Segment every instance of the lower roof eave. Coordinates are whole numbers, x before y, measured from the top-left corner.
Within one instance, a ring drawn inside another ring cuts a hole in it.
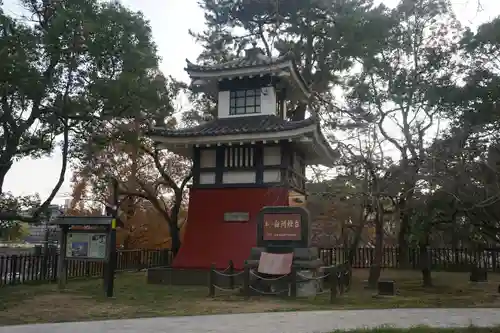
[[[317,129],[315,124],[296,129],[284,131],[257,133],[247,133],[237,134],[219,135],[181,136],[160,136],[154,135],[149,137],[161,147],[165,147],[166,148],[176,146],[205,146],[225,144],[233,144],[257,142],[268,141],[278,141],[291,139],[292,140],[314,132]]]

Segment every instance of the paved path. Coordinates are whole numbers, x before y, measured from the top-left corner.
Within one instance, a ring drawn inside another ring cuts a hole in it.
[[[500,309],[392,309],[388,310],[361,310],[298,312],[220,315],[139,319],[68,323],[13,326],[0,327],[0,333],[135,333],[206,333],[210,332],[225,333],[325,333],[337,329],[351,329],[365,327],[375,327],[383,325],[390,325],[403,328],[419,325],[425,325],[437,327],[467,326],[471,325],[480,326],[492,326],[500,325]]]

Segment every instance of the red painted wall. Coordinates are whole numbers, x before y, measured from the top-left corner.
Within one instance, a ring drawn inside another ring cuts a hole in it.
[[[188,219],[182,246],[173,263],[174,268],[189,268],[202,269],[209,268],[212,263],[216,264],[217,269],[223,269],[227,268],[229,260],[233,260],[236,269],[242,269],[245,260],[249,258],[251,248],[256,245],[256,218],[257,214],[263,206],[281,206],[288,205],[288,190],[284,188],[272,187],[274,188],[241,188],[209,189],[191,189],[188,212]],[[224,222],[224,216],[225,212],[249,212],[251,221],[242,223]]]

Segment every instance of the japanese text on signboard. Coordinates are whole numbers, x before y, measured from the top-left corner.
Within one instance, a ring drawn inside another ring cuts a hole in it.
[[[301,240],[301,218],[300,214],[264,214],[263,219],[263,240]]]

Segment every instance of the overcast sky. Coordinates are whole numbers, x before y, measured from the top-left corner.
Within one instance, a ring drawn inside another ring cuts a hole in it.
[[[201,50],[188,34],[188,29],[200,32],[203,28],[203,12],[198,8],[197,0],[120,0],[123,4],[137,11],[142,11],[152,26],[154,39],[158,46],[159,53],[162,59],[161,68],[164,73],[185,80],[189,79],[183,70],[186,58],[194,61]],[[42,200],[50,193],[57,179],[60,168],[61,158],[60,152],[55,152],[52,157],[36,160],[26,159],[16,162],[8,174],[4,186],[4,190],[12,192],[17,195],[25,195],[38,193],[42,196]],[[452,0],[457,16],[466,25],[478,25],[500,14],[500,0],[480,0],[480,10],[478,11],[477,0]],[[56,198],[55,203],[63,203],[65,198],[69,198],[71,173],[67,174],[66,180],[60,192]],[[18,4],[18,0],[3,0],[4,4],[3,8],[7,13],[18,16],[21,10]],[[391,7],[399,0],[387,0],[382,1]]]

